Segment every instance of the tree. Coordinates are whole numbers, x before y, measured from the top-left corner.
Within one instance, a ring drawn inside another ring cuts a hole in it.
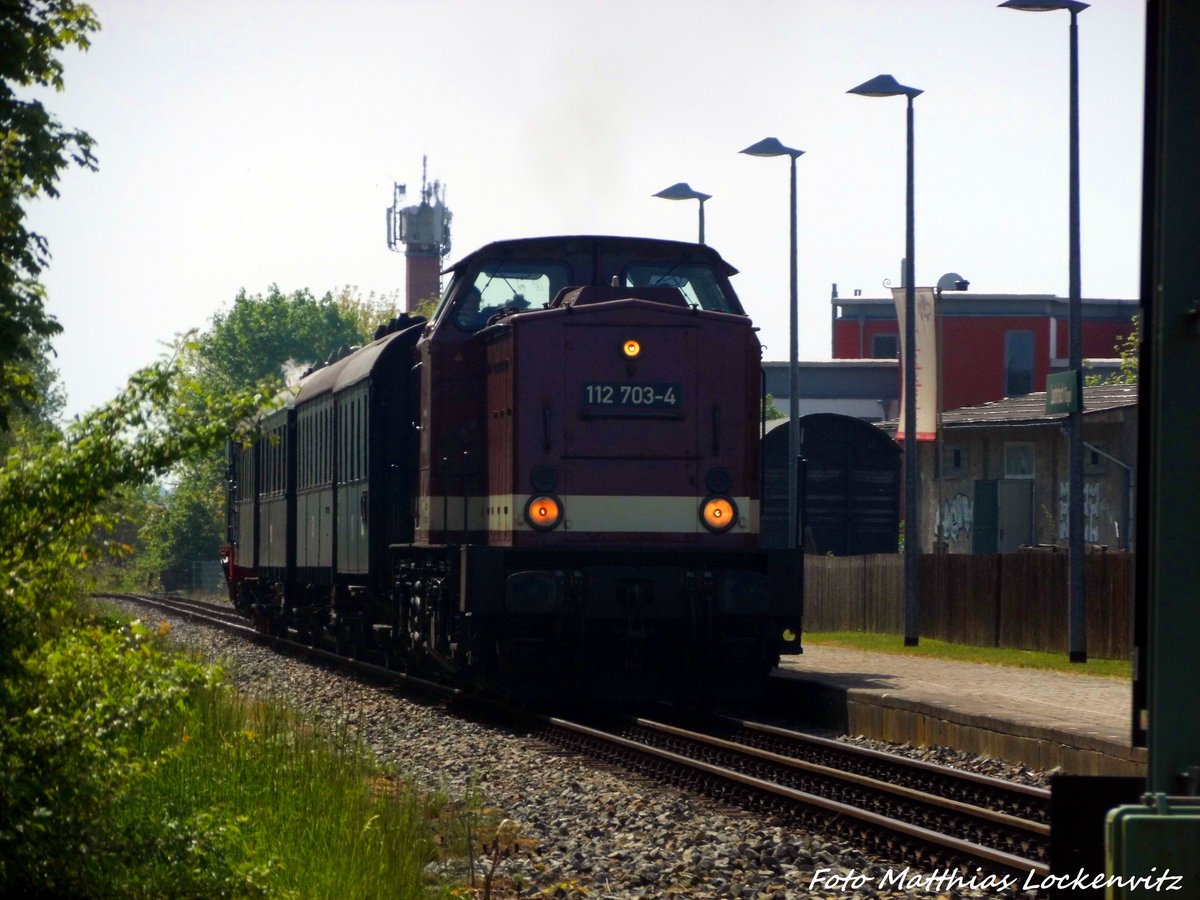
[[[113,827],[113,812],[123,790],[131,790],[139,774],[167,759],[140,759],[138,737],[164,725],[171,709],[181,707],[189,687],[201,683],[203,674],[191,663],[170,661],[147,646],[145,627],[113,631],[76,607],[81,575],[96,558],[127,549],[113,539],[112,500],[133,486],[146,486],[171,468],[214,452],[276,392],[267,383],[246,391],[206,393],[175,358],[141,370],[118,397],[69,426],[66,432],[17,446],[0,465],[0,660],[0,854],[0,895],[89,896],[112,893],[109,884],[89,877],[97,860],[119,858],[131,836]],[[162,845],[148,841],[144,853],[155,853]]]
[[[265,294],[248,295],[244,289],[239,291],[230,310],[214,314],[208,329],[199,335],[188,363],[203,382],[215,388],[234,388],[253,384],[266,377],[279,375],[285,364],[308,365],[323,361],[340,347],[361,344],[363,339],[354,320],[344,314],[330,292],[318,299],[306,288],[285,295],[277,285],[271,285]]]
[[[1085,376],[1085,383],[1090,386],[1105,384],[1136,384],[1138,380],[1140,333],[1140,315],[1133,315],[1131,331],[1118,341],[1114,348],[1121,361],[1119,371],[1107,377],[1099,374]]]
[[[38,338],[31,342],[35,347],[40,348],[30,360],[20,362],[15,366],[27,380],[30,388],[28,400],[24,408],[14,410],[8,420],[6,428],[0,428],[0,458],[19,445],[46,438],[59,433],[58,421],[66,402],[66,394],[59,378],[59,373],[51,362],[52,350],[46,338]]]
[[[223,454],[215,452],[202,459],[187,461],[176,468],[171,477],[173,483],[168,490],[151,500],[138,534],[139,543],[145,548],[136,568],[138,587],[157,583],[164,591],[192,588],[191,566],[197,560],[215,560],[223,535],[224,471]]]
[[[399,290],[378,294],[372,290],[364,297],[357,286],[347,285],[337,292],[336,303],[343,317],[353,322],[363,344],[372,341],[377,328],[404,312],[404,303]]]
[[[764,410],[764,418],[769,421],[785,418],[785,414],[779,410],[774,397],[769,393],[765,395],[763,402]]]
[[[95,171],[94,142],[85,131],[65,129],[39,100],[18,97],[18,89],[36,87],[63,89],[63,66],[58,54],[71,45],[86,51],[99,24],[90,6],[70,0],[6,0],[0,4],[0,244],[0,430],[6,430],[12,410],[30,406],[36,399],[36,377],[30,366],[40,356],[44,342],[62,328],[44,309],[44,288],[38,280],[50,257],[47,240],[25,227],[25,204],[38,198],[59,196],[56,186],[60,173],[71,163]]]
[[[196,337],[187,353],[186,366],[205,393],[237,392],[272,377],[294,381],[302,367],[322,361],[344,346],[360,345],[371,338],[360,334],[357,315],[365,322],[373,306],[373,293],[366,301],[346,288],[340,297],[354,300],[345,306],[329,292],[318,299],[307,289],[285,293],[275,284],[264,294],[249,295],[243,289],[236,295],[232,308],[212,316],[209,328]],[[222,447],[205,456],[174,468],[162,493],[153,499],[137,538],[141,548],[135,568],[140,586],[156,586],[171,589],[190,586],[185,574],[196,560],[215,560],[223,537],[223,517],[225,457]]]

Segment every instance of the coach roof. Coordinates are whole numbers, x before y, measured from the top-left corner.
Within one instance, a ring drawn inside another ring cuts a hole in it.
[[[295,402],[300,405],[326,393],[341,391],[369,376],[374,369],[385,357],[389,348],[393,346],[411,346],[411,341],[396,340],[414,329],[424,328],[425,320],[421,318],[417,323],[404,330],[391,333],[316,371],[302,380]]]

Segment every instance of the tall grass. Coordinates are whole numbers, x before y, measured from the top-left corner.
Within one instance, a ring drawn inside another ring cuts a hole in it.
[[[437,855],[432,825],[439,801],[406,789],[383,774],[359,742],[346,731],[322,736],[281,706],[251,702],[222,687],[208,687],[139,751],[143,759],[159,759],[140,781],[138,791],[123,798],[117,810],[117,826],[127,831],[136,852],[122,862],[123,895],[322,897],[417,897],[426,895],[423,870]]]
[[[1115,660],[1090,657],[1086,663],[1072,663],[1066,654],[1004,648],[971,646],[922,637],[916,647],[904,646],[903,635],[863,632],[805,632],[805,642],[817,645],[824,644],[862,650],[958,660],[1001,666],[1038,669],[1121,679],[1132,678],[1131,663],[1127,660]]]

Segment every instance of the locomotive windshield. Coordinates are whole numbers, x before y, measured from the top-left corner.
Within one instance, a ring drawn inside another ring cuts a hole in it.
[[[736,314],[745,314],[734,299],[726,295],[714,270],[708,265],[693,263],[633,263],[625,269],[624,285],[628,287],[640,287],[659,286],[679,288],[691,307]]]
[[[492,317],[508,310],[520,310],[543,307],[549,303],[561,289],[570,283],[570,269],[563,263],[545,261],[531,262],[504,261],[482,264],[455,311],[455,322],[464,330],[472,332],[482,329]]]

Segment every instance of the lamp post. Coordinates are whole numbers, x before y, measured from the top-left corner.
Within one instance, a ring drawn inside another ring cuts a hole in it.
[[[904,641],[906,646],[917,646],[919,638],[919,622],[917,606],[917,572],[920,544],[916,426],[916,364],[914,258],[914,134],[913,99],[923,91],[899,84],[892,75],[882,74],[851,89],[847,93],[871,97],[888,97],[902,95],[907,98],[906,209],[906,246],[904,272],[905,302],[904,361],[904,458],[905,480],[904,498],[905,520],[904,586],[905,592]]]
[[[748,155],[762,157],[790,156],[790,305],[789,390],[788,475],[788,526],[787,549],[797,549],[801,544],[798,528],[798,456],[800,443],[798,406],[799,401],[798,335],[797,222],[797,182],[796,161],[805,151],[783,145],[777,138],[768,137],[740,151]]]
[[[694,199],[699,201],[699,231],[698,244],[705,244],[705,229],[704,202],[712,196],[692,189],[686,182],[680,182],[662,190],[652,196],[672,200],[690,200]]]
[[[1076,0],[1005,0],[999,7],[1034,12],[1065,10],[1070,14],[1069,37],[1069,306],[1069,367],[1076,375],[1077,403],[1068,415],[1069,471],[1068,535],[1069,657],[1071,662],[1087,662],[1085,589],[1084,580],[1082,375],[1082,326],[1080,228],[1078,65],[1078,38],[1077,15],[1090,5]]]

